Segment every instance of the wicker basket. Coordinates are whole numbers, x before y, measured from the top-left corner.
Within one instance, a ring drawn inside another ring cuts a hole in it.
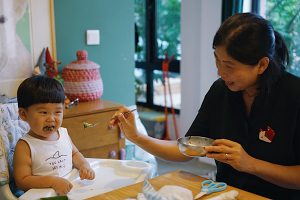
[[[77,60],[72,62],[64,67],[62,74],[62,77],[64,80],[65,95],[72,101],[77,98],[81,101],[90,101],[98,99],[102,96],[103,92],[103,84],[99,70],[100,66],[92,61],[87,60],[88,56],[87,51],[83,50],[79,50],[76,54],[77,56]]]

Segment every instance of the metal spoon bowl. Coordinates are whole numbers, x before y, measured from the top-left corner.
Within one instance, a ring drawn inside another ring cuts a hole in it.
[[[185,155],[191,157],[201,157],[205,156],[207,152],[205,150],[203,147],[206,146],[211,146],[214,140],[210,138],[198,136],[188,136],[186,137],[182,137],[177,140],[177,142],[180,152]]]

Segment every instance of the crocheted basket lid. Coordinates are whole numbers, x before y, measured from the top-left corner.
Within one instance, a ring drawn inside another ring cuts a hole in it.
[[[101,66],[96,63],[88,60],[88,54],[86,50],[79,50],[76,52],[77,60],[73,61],[69,64],[64,67],[67,69],[79,70],[94,69],[99,69],[100,67]]]
[[[77,98],[81,101],[89,101],[97,99],[101,97],[103,93],[103,84],[100,73],[99,65],[91,61],[87,60],[88,55],[86,50],[80,50],[76,52],[77,60],[70,63],[69,65],[65,66],[62,72],[62,77],[64,80],[65,95],[71,100],[73,100]]]

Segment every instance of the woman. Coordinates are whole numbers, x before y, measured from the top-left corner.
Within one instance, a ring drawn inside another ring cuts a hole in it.
[[[217,167],[217,181],[222,181],[236,187],[274,199],[300,199],[300,79],[286,72],[285,67],[289,60],[287,48],[279,33],[275,31],[268,21],[257,15],[249,13],[241,13],[228,18],[221,26],[214,37],[213,44],[214,52],[218,74],[221,78],[215,82],[207,93],[200,109],[186,136],[195,135],[209,137],[215,139],[213,146],[206,146],[207,157],[215,159]],[[135,126],[133,117],[126,118],[118,112],[118,124],[127,138],[149,152],[164,159],[176,161],[184,161],[190,159],[180,153],[175,141],[165,141],[156,139],[139,134]],[[120,112],[126,111],[124,107]],[[111,120],[112,124],[117,122]]]

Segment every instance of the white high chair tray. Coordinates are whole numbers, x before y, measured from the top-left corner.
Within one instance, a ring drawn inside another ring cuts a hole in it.
[[[101,159],[95,159],[87,158],[91,166],[94,170],[96,175],[94,180],[80,180],[78,172],[76,169],[73,169],[65,178],[71,181],[73,185],[72,189],[67,195],[69,199],[76,200],[86,199],[103,193],[107,192],[142,181],[151,176],[152,166],[146,162],[133,160],[123,160]],[[55,192],[51,187],[46,189],[30,189],[19,198],[21,200],[32,200],[39,199],[45,197],[51,197],[56,196]]]

